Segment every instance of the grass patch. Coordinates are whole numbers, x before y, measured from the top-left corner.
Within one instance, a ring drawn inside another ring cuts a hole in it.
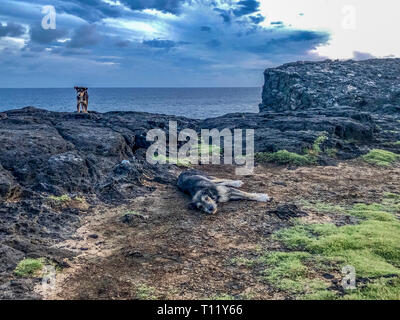
[[[18,263],[17,267],[15,268],[14,272],[17,276],[24,277],[33,277],[39,274],[39,272],[43,269],[44,265],[44,259],[36,259],[26,258]]]
[[[364,161],[370,164],[379,166],[384,167],[388,167],[393,165],[396,161],[400,160],[400,155],[389,151],[378,149],[373,149],[367,154],[361,157]]]
[[[336,148],[327,148],[325,151],[326,154],[331,158],[335,158],[337,157],[338,149]]]
[[[320,213],[345,213],[346,209],[343,207],[339,205],[334,205],[318,201],[316,202],[303,201],[305,200],[299,202],[303,209],[308,210],[309,210]]]
[[[317,210],[323,212],[339,209],[341,213],[354,216],[360,218],[360,223],[356,225],[347,225],[339,227],[333,224],[309,224],[298,222],[295,226],[276,232],[272,237],[274,241],[279,241],[289,252],[269,252],[260,256],[257,262],[265,266],[263,277],[270,285],[294,295],[299,298],[310,299],[390,299],[400,298],[400,221],[396,215],[400,212],[400,195],[394,194],[385,194],[385,198],[381,203],[367,204],[359,204],[346,208],[338,206],[316,204]],[[349,264],[356,269],[356,277],[369,279],[366,284],[348,292],[344,296],[340,296],[338,292],[327,290],[331,282],[320,276],[324,273],[341,274],[341,268]]]
[[[230,260],[231,265],[232,264],[244,266],[250,267],[254,265],[256,261],[252,260],[242,257],[238,257]]]
[[[163,163],[167,163],[176,165],[180,167],[191,167],[193,161],[194,160],[189,157],[181,159],[173,159],[169,157],[162,155],[156,155],[158,156],[153,156],[153,160],[158,161]],[[195,162],[196,162],[203,156],[207,155],[212,156],[213,154],[217,154],[220,155],[222,149],[219,147],[211,144],[206,144],[203,142],[198,144],[198,160],[197,158]]]
[[[139,286],[138,286],[136,290],[136,297],[140,300],[154,300],[155,298],[154,294],[155,292],[155,288],[143,284]]]
[[[71,201],[71,198],[67,195],[64,195],[60,196],[49,196],[48,198],[53,201],[58,203],[63,204],[67,203]]]
[[[255,160],[259,162],[274,163],[285,165],[294,165],[299,166],[312,165],[317,163],[318,157],[322,151],[320,146],[328,139],[325,132],[313,142],[312,148],[305,150],[304,155],[299,154],[287,151],[288,150],[280,150],[274,153],[261,152],[255,154]]]
[[[389,146],[400,146],[400,141],[395,141],[397,142],[385,142],[384,145]]]
[[[302,155],[295,153],[290,152],[286,150],[281,150],[274,153],[256,153],[255,156],[256,161],[260,162],[275,163],[284,165],[289,164],[300,166],[315,164],[317,159],[309,155]]]
[[[374,280],[369,283],[361,290],[354,291],[349,293],[345,296],[343,298],[347,300],[400,300],[400,279],[398,278],[388,279],[382,278],[380,279]]]
[[[318,157],[321,152],[322,152],[321,147],[322,144],[328,139],[325,132],[323,134],[316,138],[316,139],[313,144],[311,149],[306,150],[306,154],[307,154],[313,157]]]
[[[124,212],[123,215],[130,215],[141,216],[141,214],[139,212],[135,211],[126,211],[128,212]]]
[[[228,294],[224,293],[225,294],[220,294],[212,297],[210,300],[218,300],[227,301],[234,300],[236,299],[232,296]]]
[[[181,159],[173,159],[169,157],[161,155],[157,155],[159,156],[153,156],[153,160],[170,164],[174,164],[180,167],[191,167],[192,164],[189,158]]]
[[[199,156],[206,155],[213,156],[211,155],[216,154],[220,155],[222,151],[223,150],[219,147],[215,145],[209,144],[207,144],[203,142],[200,142],[198,146],[198,152]]]
[[[75,197],[74,200],[82,204],[84,204],[86,201],[87,200],[83,197]]]

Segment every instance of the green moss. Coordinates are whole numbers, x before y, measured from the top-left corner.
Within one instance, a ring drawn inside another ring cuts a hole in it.
[[[323,134],[316,138],[316,139],[313,144],[311,149],[307,150],[306,154],[307,153],[312,156],[317,157],[322,152],[321,147],[322,144],[328,139],[326,133],[323,133]]]
[[[172,159],[163,155],[153,156],[153,160],[160,161],[171,164],[174,164],[180,167],[190,167],[192,164],[189,158],[181,159],[175,160],[177,159]]]
[[[225,301],[234,300],[236,299],[232,296],[224,293],[222,294],[220,294],[212,297],[211,300],[221,300]]]
[[[141,214],[139,212],[135,211],[126,211],[128,212],[124,212],[123,215],[135,215],[140,216]]]
[[[74,200],[80,203],[85,203],[86,201],[87,200],[83,197],[75,197]]]
[[[153,160],[165,162],[165,163],[174,164],[180,167],[189,167],[193,164],[193,160],[189,157],[180,159],[173,159],[169,157],[162,155],[156,155],[158,156],[153,156]],[[199,158],[202,156],[206,155],[213,156],[211,155],[216,154],[220,155],[222,150],[221,148],[215,145],[209,144],[207,144],[203,142],[202,142],[198,144],[198,150],[197,148]]]
[[[282,164],[283,165],[293,165],[302,166],[316,164],[319,156],[322,151],[320,146],[328,139],[325,132],[313,142],[312,148],[304,150],[304,155],[299,154],[287,151],[288,150],[280,150],[274,153],[260,152],[262,153],[256,153],[255,156],[256,161],[261,162]]]
[[[344,297],[344,299],[349,300],[400,300],[400,279],[395,277],[396,278],[387,278],[389,279],[382,278],[375,280],[373,280],[360,290],[349,292]]]
[[[308,268],[302,263],[305,259],[310,257],[310,254],[305,252],[273,252],[265,255],[260,258],[259,262],[263,263],[267,266],[263,273],[264,275],[264,279],[275,286],[276,288],[294,293],[302,291],[305,284]]]
[[[213,154],[217,154],[220,155],[222,150],[221,148],[215,145],[209,144],[207,144],[203,142],[201,142],[200,144],[199,142],[198,150],[199,156],[203,155],[207,155],[212,156]]]
[[[71,200],[71,198],[67,195],[64,195],[60,196],[50,196],[48,197],[49,199],[58,203],[64,204],[70,202]]]
[[[334,148],[327,148],[325,151],[325,152],[328,156],[332,158],[336,158],[337,157],[338,149]]]
[[[388,299],[400,296],[400,286],[398,286],[400,274],[400,222],[397,215],[400,211],[400,196],[396,194],[385,194],[385,198],[381,203],[365,204],[357,204],[347,208],[340,206],[324,205],[320,203],[312,205],[312,210],[320,212],[326,212],[334,210],[342,214],[351,215],[360,218],[359,224],[339,227],[333,224],[308,224],[299,222],[296,226],[278,231],[272,236],[272,240],[279,241],[289,252],[269,252],[262,255],[257,262],[265,265],[264,278],[269,284],[303,299],[337,299],[341,298],[337,293],[327,290],[329,283],[321,279],[319,275],[325,272],[340,274],[342,266],[351,265],[356,269],[356,276],[370,279],[367,285],[348,292],[343,298],[358,299]],[[392,282],[388,282],[387,276],[393,277]]]
[[[346,209],[341,206],[337,205],[334,205],[318,201],[314,202],[305,201],[301,201],[300,203],[303,209],[308,210],[309,210],[320,213],[344,213]]]
[[[288,164],[301,166],[305,165],[316,164],[316,159],[309,155],[300,155],[296,153],[289,152],[286,150],[281,150],[274,153],[257,153],[255,156],[256,161],[261,162],[268,162],[280,164]]]
[[[155,288],[143,284],[139,286],[138,286],[136,290],[136,297],[140,300],[154,300],[155,298],[154,294],[155,292]]]
[[[242,265],[249,267],[253,266],[255,262],[256,261],[252,260],[242,257],[238,257],[230,260],[230,262],[231,264]]]
[[[396,202],[399,201],[400,203],[400,194],[390,193],[385,193],[384,195],[386,199],[394,201],[393,200]]]
[[[24,277],[32,277],[38,274],[38,272],[42,270],[44,265],[44,259],[32,259],[28,258],[19,262],[17,266],[14,271],[14,272],[17,276]]]
[[[395,141],[397,142],[385,142],[384,145],[389,146],[400,146],[400,141]]]
[[[367,154],[361,157],[364,161],[370,164],[377,165],[377,166],[388,167],[392,165],[397,161],[400,159],[400,155],[394,153],[389,151],[378,149],[373,149]]]

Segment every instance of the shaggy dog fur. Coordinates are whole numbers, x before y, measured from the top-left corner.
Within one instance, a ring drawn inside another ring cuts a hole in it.
[[[82,112],[84,113],[88,113],[88,108],[89,98],[88,91],[87,93],[88,88],[80,87],[74,87],[74,88],[77,92],[77,112],[80,113],[80,106],[82,106]]]
[[[219,179],[205,175],[204,173],[194,170],[189,170],[181,174],[178,179],[178,186],[180,190],[192,197],[192,201],[189,206],[192,209],[197,209],[209,214],[213,214],[217,212],[217,203],[222,203],[234,200],[249,200],[263,202],[268,202],[272,200],[267,194],[251,193],[243,192],[235,188],[240,188],[244,183],[241,181]]]

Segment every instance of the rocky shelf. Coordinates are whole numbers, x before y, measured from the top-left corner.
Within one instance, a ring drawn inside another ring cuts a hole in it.
[[[175,183],[177,169],[174,165],[158,166],[148,164],[145,160],[145,152],[149,145],[145,138],[148,130],[156,128],[168,130],[169,121],[178,121],[178,130],[189,128],[199,131],[203,129],[255,129],[255,146],[257,152],[273,152],[284,149],[293,152],[301,153],[312,145],[316,138],[323,134],[328,137],[322,148],[335,148],[337,159],[348,159],[357,157],[372,148],[379,147],[398,152],[400,147],[392,142],[400,141],[400,59],[384,59],[359,62],[350,61],[299,62],[265,70],[265,80],[259,114],[231,114],[216,118],[203,120],[194,120],[180,117],[133,112],[113,112],[102,114],[94,112],[88,114],[58,113],[30,107],[0,113],[0,298],[39,298],[32,291],[33,282],[29,279],[17,278],[12,274],[17,264],[23,257],[46,257],[62,265],[63,258],[73,255],[68,250],[54,249],[52,245],[72,236],[80,223],[80,207],[64,209],[61,216],[50,197],[68,194],[72,199],[83,194],[87,197],[87,210],[99,203],[119,203],[127,199],[152,191],[143,181],[148,180],[171,184]],[[320,164],[332,163],[337,160],[322,155]]]

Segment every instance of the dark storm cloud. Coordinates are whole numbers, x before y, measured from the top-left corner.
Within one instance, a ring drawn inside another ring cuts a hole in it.
[[[41,27],[41,25],[35,25],[30,27],[30,37],[31,41],[36,43],[39,44],[48,44],[60,39],[64,38],[68,33],[68,31],[64,29],[60,28],[56,29],[50,29],[46,30]]]
[[[286,35],[284,33],[280,34],[278,32],[277,36],[260,42],[260,44],[252,45],[245,47],[248,51],[260,54],[274,55],[291,53],[289,54],[297,53],[300,55],[305,53],[311,50],[316,48],[320,43],[326,43],[330,39],[329,35],[323,32],[294,30],[292,31],[284,31]]]
[[[121,0],[117,1],[89,0],[56,0],[50,1],[57,11],[57,30],[43,30],[40,25],[43,18],[42,6],[50,4],[48,0],[1,0],[0,13],[0,36],[4,49],[0,53],[0,61],[13,55],[12,70],[16,70],[8,79],[15,79],[14,85],[63,85],[75,82],[77,73],[84,75],[92,86],[169,86],[247,85],[256,85],[257,76],[262,76],[262,71],[265,67],[295,60],[305,60],[313,56],[309,52],[329,39],[328,34],[304,30],[294,30],[282,24],[270,24],[262,23],[265,19],[259,10],[259,1],[251,0]],[[41,73],[41,83],[37,82],[37,72],[31,73],[35,70],[47,70]],[[17,40],[4,38],[5,34],[23,38]],[[16,25],[5,25],[3,21],[13,21]],[[0,86],[8,83],[0,76]],[[30,31],[27,35],[17,25]],[[160,12],[144,11],[144,9],[154,9]],[[0,62],[1,69],[5,64]]]
[[[123,8],[120,6],[114,6],[100,0],[72,0],[68,1],[62,0],[57,6],[57,10],[76,16],[84,20],[91,22],[95,22],[100,20],[106,18],[110,17],[117,18],[123,15]]]
[[[18,37],[23,35],[26,31],[25,27],[19,24],[9,22],[5,25],[2,25],[0,22],[0,38],[3,37]]]
[[[121,0],[121,4],[122,3],[126,5],[133,10],[155,9],[163,12],[167,12],[175,14],[179,13],[179,10],[181,6],[185,1],[186,0]]]
[[[238,6],[239,7],[232,12],[238,17],[245,15],[248,15],[259,11],[260,4],[258,0],[242,0],[237,3]]]
[[[220,17],[222,17],[224,22],[226,23],[230,23],[232,20],[232,15],[231,11],[225,10],[219,8],[215,8],[214,11],[218,12]]]
[[[171,40],[167,40],[153,39],[154,40],[149,40],[141,42],[145,45],[145,46],[162,49],[168,49],[184,45],[189,44],[189,43],[184,41],[176,42]]]
[[[254,24],[258,24],[264,21],[265,19],[265,17],[260,14],[259,14],[255,16],[251,16],[249,17]]]
[[[71,40],[67,44],[68,49],[69,48],[81,48],[90,47],[96,45],[101,41],[103,37],[99,34],[97,30],[96,25],[84,25],[75,30]]]
[[[211,32],[212,29],[210,27],[206,26],[201,26],[200,29],[201,31],[206,32]]]
[[[131,41],[125,40],[119,40],[121,41],[117,41],[115,44],[117,47],[122,48],[126,48],[130,46],[131,45]]]
[[[169,40],[164,40],[152,39],[154,40],[143,41],[143,44],[150,47],[159,48],[172,48],[177,46],[178,45],[176,42]]]

